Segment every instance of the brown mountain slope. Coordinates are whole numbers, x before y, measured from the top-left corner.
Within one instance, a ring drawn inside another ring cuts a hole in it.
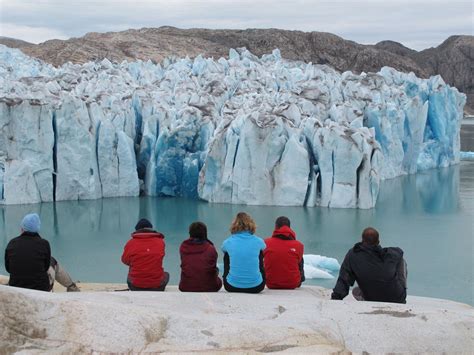
[[[2,44],[8,47],[13,48],[21,48],[29,46],[34,46],[34,44],[25,41],[12,38],[8,37],[0,36],[0,44]]]
[[[379,49],[383,49],[406,58],[412,59],[422,70],[430,75],[440,74],[447,83],[456,87],[467,95],[468,99],[468,109],[472,115],[474,112],[474,36],[451,36],[436,48],[431,48],[418,52],[409,49],[396,42],[386,41],[378,43],[375,47]]]
[[[258,56],[269,52],[278,47],[285,58],[330,65],[340,71],[351,70],[355,72],[377,71],[386,65],[405,72],[412,71],[419,76],[426,77],[430,75],[441,74],[448,83],[457,87],[468,95],[468,110],[474,111],[474,90],[472,70],[473,66],[474,36],[452,36],[439,46],[418,52],[392,41],[384,41],[374,45],[363,45],[350,41],[329,33],[292,31],[273,29],[222,30],[196,29],[180,29],[172,27],[161,27],[103,33],[89,33],[82,37],[65,40],[52,40],[36,45],[15,45],[4,43],[0,37],[0,43],[21,48],[28,55],[39,58],[56,66],[69,61],[79,63],[106,58],[115,61],[143,59],[158,62],[169,56],[188,56],[193,57],[199,55],[219,57],[228,55],[229,48],[245,47]]]
[[[471,114],[474,114],[474,36],[451,36],[438,47],[427,49],[416,54],[413,58],[424,70],[431,74],[440,73],[446,82],[456,87],[461,91],[467,94],[468,98],[468,102],[471,110]]]

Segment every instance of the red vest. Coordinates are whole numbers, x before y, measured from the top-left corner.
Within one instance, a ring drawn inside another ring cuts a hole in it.
[[[160,233],[154,231],[140,230],[131,235],[132,239],[128,241],[124,248],[124,251],[121,259],[123,263],[129,266],[129,270],[128,279],[133,285],[139,288],[156,288],[160,286],[164,276],[163,263],[163,259],[165,255],[165,249],[164,236]]]
[[[301,283],[301,275],[299,267],[303,257],[304,247],[302,243],[295,240],[296,236],[293,230],[287,226],[283,226],[273,232],[273,236],[265,240],[266,248],[264,251],[264,264],[267,288],[273,289],[293,289],[299,287]]]

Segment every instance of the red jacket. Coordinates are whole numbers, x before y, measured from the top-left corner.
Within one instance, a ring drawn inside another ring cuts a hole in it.
[[[179,285],[179,290],[187,292],[216,292],[221,288],[222,282],[218,275],[218,269],[216,265],[218,255],[214,246],[209,240],[202,240],[190,238],[184,241],[180,246],[181,266],[181,277]]]
[[[156,288],[160,286],[164,276],[164,272],[162,264],[165,253],[165,247],[164,236],[160,233],[146,229],[142,229],[131,234],[132,239],[128,241],[124,248],[124,251],[121,259],[123,263],[129,266],[128,280],[134,285],[139,288]]]
[[[273,236],[265,240],[266,248],[264,251],[264,264],[266,279],[266,284],[268,288],[281,289],[293,289],[299,287],[304,280],[303,261],[304,246],[301,242],[297,241],[295,232],[287,226],[283,226],[273,232]]]

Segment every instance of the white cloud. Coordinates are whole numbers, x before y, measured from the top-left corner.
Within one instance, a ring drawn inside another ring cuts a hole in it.
[[[0,36],[9,37],[23,40],[28,42],[35,43],[39,43],[44,41],[48,39],[66,39],[70,37],[63,33],[62,32],[52,28],[40,27],[34,27],[21,25],[17,25],[9,23],[5,23],[1,22],[0,25]]]
[[[361,43],[374,43],[386,39],[394,40],[416,49],[437,45],[449,36],[455,34],[472,34],[472,1],[428,0],[370,0],[366,1],[350,0],[342,1],[274,0],[139,0],[0,0],[0,19],[2,23],[18,26],[18,32],[9,32],[11,36],[28,40],[25,35],[35,35],[36,42],[52,38],[77,37],[89,32],[118,31],[130,28],[153,27],[168,25],[183,28],[201,27],[206,28],[277,28],[294,30],[330,32]],[[31,31],[25,28],[39,29]]]

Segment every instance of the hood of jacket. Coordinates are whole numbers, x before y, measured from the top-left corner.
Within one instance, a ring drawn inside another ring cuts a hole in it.
[[[286,240],[296,240],[296,234],[290,227],[286,226],[281,226],[283,227],[277,228],[273,231],[272,237],[273,237]]]
[[[188,239],[184,241],[183,242],[180,249],[182,253],[189,254],[197,254],[201,253],[207,249],[209,245],[213,245],[213,243],[207,239],[188,238],[190,239]]]
[[[364,252],[375,254],[379,256],[383,256],[384,252],[384,249],[379,245],[368,245],[362,242],[359,242],[354,245],[353,250],[355,253]]]
[[[156,238],[160,238],[164,239],[164,235],[151,229],[145,228],[146,229],[141,229],[134,232],[131,235],[132,238],[135,239]]]
[[[354,253],[360,253],[364,252],[378,257],[383,261],[389,254],[391,258],[401,259],[403,256],[403,251],[399,248],[391,247],[383,248],[379,245],[375,246],[368,245],[362,242],[359,242],[354,245],[353,250]]]
[[[31,237],[39,237],[41,238],[40,234],[36,232],[23,231],[20,235],[20,236]]]

